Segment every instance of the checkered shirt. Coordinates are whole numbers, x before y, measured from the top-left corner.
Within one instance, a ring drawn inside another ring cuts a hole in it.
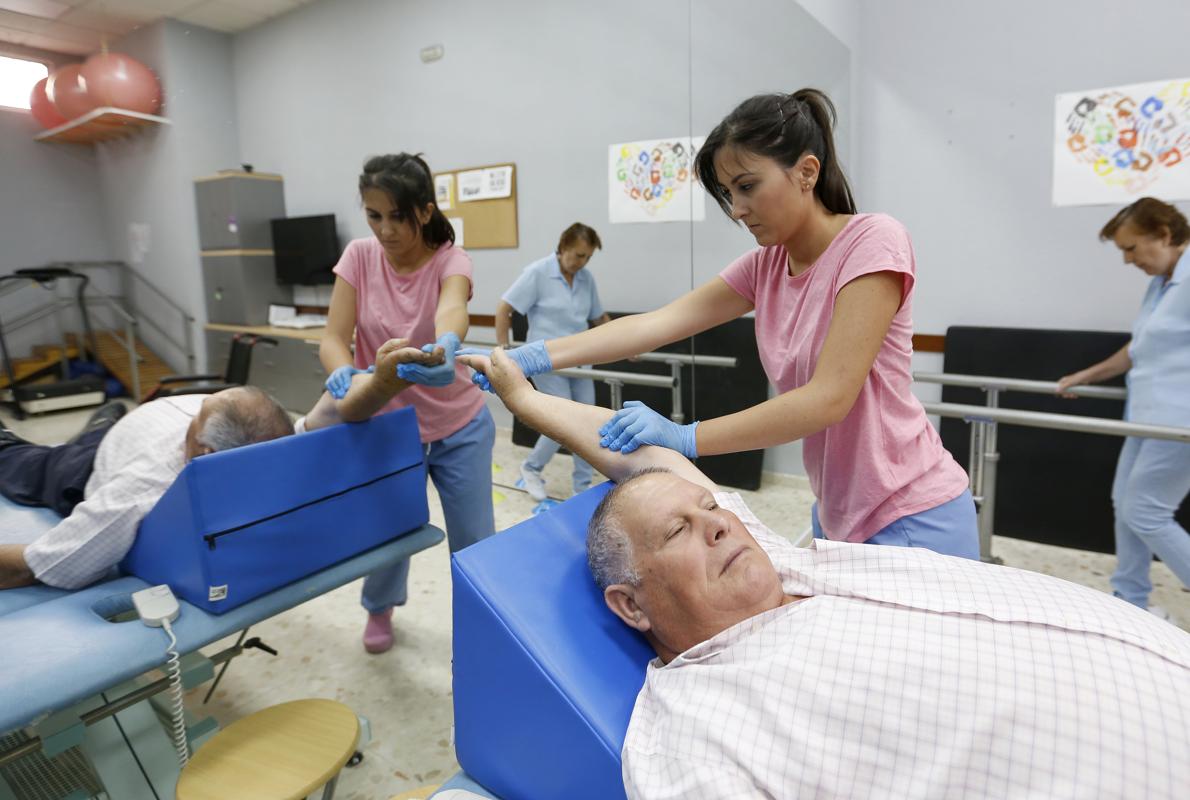
[[[137,407],[116,423],[98,446],[92,473],[84,489],[84,499],[69,516],[27,546],[24,558],[38,581],[62,589],[78,589],[102,578],[122,559],[134,542],[139,524],[173,482],[184,466],[184,443],[186,431],[207,395],[197,394],[158,399]]]
[[[694,647],[666,665],[652,661],[636,703],[623,750],[623,775],[630,798],[1146,798],[1190,798],[1190,635],[1121,600],[1054,577],[912,549],[816,540],[810,548],[797,548],[761,524],[736,494],[719,493],[718,504],[737,514],[776,566],[786,592],[809,598],[757,615]]]

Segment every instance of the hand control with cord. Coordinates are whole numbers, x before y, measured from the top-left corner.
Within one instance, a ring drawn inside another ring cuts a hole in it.
[[[163,584],[138,591],[132,594],[133,603],[140,618],[148,627],[163,627],[170,640],[167,650],[168,659],[165,666],[169,682],[172,721],[171,735],[178,758],[180,768],[185,768],[189,760],[189,749],[187,740],[180,661],[180,656],[176,649],[177,641],[170,624],[180,613],[179,605],[169,586]]]

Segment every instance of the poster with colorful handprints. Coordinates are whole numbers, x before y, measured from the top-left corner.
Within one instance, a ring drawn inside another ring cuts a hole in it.
[[[1177,79],[1057,95],[1056,99],[1053,202],[1058,206],[1130,203],[1142,196],[1154,196],[1167,201],[1190,199],[1190,111],[1190,79]]]
[[[609,217],[611,223],[702,221],[705,217],[705,194],[693,176],[693,155],[706,137],[674,137],[663,139],[609,145]]]

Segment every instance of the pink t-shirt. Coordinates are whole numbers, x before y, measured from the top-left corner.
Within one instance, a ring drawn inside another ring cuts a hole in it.
[[[435,318],[442,284],[448,276],[462,275],[472,282],[472,261],[465,251],[448,243],[440,247],[431,259],[414,273],[400,276],[391,268],[378,241],[373,238],[351,240],[333,272],[352,286],[356,293],[355,367],[362,369],[374,364],[377,349],[390,338],[409,338],[411,346],[419,346],[436,341]],[[437,441],[454,433],[470,422],[485,404],[481,391],[471,383],[468,370],[462,363],[456,363],[456,380],[451,385],[439,388],[416,385],[407,388],[381,409],[381,413],[408,406],[416,407],[422,443]]]
[[[803,461],[818,504],[819,518],[828,539],[863,542],[899,518],[933,508],[960,495],[969,486],[966,474],[945,448],[911,389],[912,320],[911,311],[915,265],[909,234],[897,220],[882,214],[854,215],[809,270],[795,277],[789,276],[786,250],[781,246],[761,247],[742,256],[721,272],[721,279],[755,306],[758,349],[768,379],[782,393],[809,383],[830,326],[836,295],[848,282],[871,273],[890,271],[903,274],[903,300],[851,411],[842,421],[803,440]]]

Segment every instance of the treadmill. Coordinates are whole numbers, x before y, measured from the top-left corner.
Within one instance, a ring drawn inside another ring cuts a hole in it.
[[[37,374],[24,377],[18,382],[3,334],[3,323],[0,319],[0,355],[9,384],[10,398],[7,402],[18,419],[24,419],[27,415],[103,404],[105,397],[105,379],[97,375],[85,375],[74,378],[69,377],[69,360],[64,347],[61,363],[61,379],[54,381],[32,382],[43,376]],[[58,280],[77,280],[76,300],[83,324],[85,344],[80,345],[80,360],[95,363],[98,350],[85,302],[84,293],[89,282],[88,276],[64,267],[40,267],[15,270],[13,274],[0,276],[0,285],[14,281],[33,281],[46,289],[52,289]],[[88,345],[90,349],[90,359],[86,353]]]

